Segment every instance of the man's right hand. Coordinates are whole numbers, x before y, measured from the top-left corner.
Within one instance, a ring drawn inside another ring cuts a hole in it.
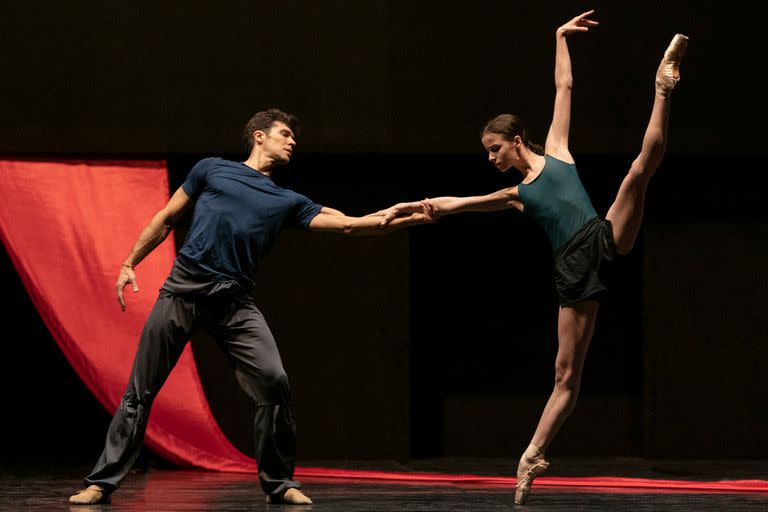
[[[133,269],[125,264],[124,263],[121,267],[117,282],[116,284],[117,298],[122,311],[125,311],[126,307],[124,296],[124,288],[130,283],[132,286],[134,292],[138,292],[139,289],[136,282],[136,277]]]

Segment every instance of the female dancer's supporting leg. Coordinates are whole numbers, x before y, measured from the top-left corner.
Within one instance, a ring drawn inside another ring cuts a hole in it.
[[[558,350],[555,366],[555,382],[554,389],[546,405],[530,444],[523,454],[518,465],[515,503],[524,504],[533,479],[548,468],[549,464],[544,458],[544,453],[567,417],[575,406],[580,387],[582,372],[587,352],[594,330],[598,307],[597,300],[586,300],[570,306],[560,308],[558,319]]]

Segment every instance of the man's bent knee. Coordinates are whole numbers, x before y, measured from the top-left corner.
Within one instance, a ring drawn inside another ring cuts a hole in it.
[[[281,368],[270,371],[263,371],[257,376],[251,376],[238,372],[237,379],[241,386],[256,403],[270,403],[274,404],[287,402],[289,395],[289,391],[288,378],[284,370]]]

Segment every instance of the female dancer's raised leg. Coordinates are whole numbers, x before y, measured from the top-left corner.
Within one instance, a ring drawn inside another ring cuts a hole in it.
[[[688,38],[678,33],[673,39],[665,53],[656,75],[656,89],[651,116],[644,137],[640,153],[633,162],[627,175],[621,185],[615,201],[605,217],[612,223],[614,243],[619,254],[627,254],[632,248],[639,233],[643,215],[645,196],[649,181],[661,163],[666,149],[667,131],[670,108],[670,95],[679,78],[679,65],[685,52]]]

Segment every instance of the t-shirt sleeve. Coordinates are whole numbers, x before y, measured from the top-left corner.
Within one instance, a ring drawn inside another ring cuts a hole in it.
[[[186,180],[182,185],[184,191],[191,199],[196,199],[204,189],[206,182],[207,174],[212,165],[212,159],[206,158],[195,164],[189,173]]]
[[[308,229],[310,223],[314,217],[320,213],[322,206],[315,203],[308,198],[300,194],[297,194],[297,203],[294,209],[294,222],[296,226],[306,229]]]

